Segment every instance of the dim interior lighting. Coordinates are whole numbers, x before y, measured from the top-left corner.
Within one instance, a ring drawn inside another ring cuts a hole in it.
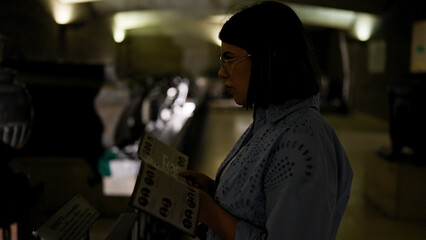
[[[296,13],[300,18],[303,24],[309,25],[343,30],[348,31],[351,35],[355,37],[361,41],[366,41],[370,38],[373,31],[379,19],[375,15],[366,13],[347,10],[323,7],[314,6],[308,5],[296,4],[292,4],[288,4]]]
[[[377,19],[374,15],[363,13],[359,13],[355,21],[353,26],[352,33],[355,37],[361,41],[366,41],[370,38],[375,27],[377,23]]]
[[[60,25],[73,24],[78,27],[78,23],[80,23],[87,20],[87,19],[90,14],[90,7],[84,4],[76,4],[78,2],[74,1],[68,0],[40,0],[45,6],[51,14],[55,22]]]
[[[204,29],[208,30],[206,34],[209,41],[218,46],[221,46],[221,42],[219,38],[218,37],[220,31],[222,27],[221,25],[214,25]]]
[[[68,24],[75,20],[77,13],[76,8],[75,10],[75,5],[73,4],[64,3],[58,0],[44,0],[43,2],[50,11],[53,17],[54,21],[58,24],[63,25]]]
[[[207,23],[205,24],[209,24],[204,28],[206,30],[205,34],[208,40],[218,46],[221,46],[221,42],[219,38],[218,37],[220,31],[223,25],[232,15],[228,14],[219,14],[217,15],[213,15],[209,17],[208,16]]]
[[[74,4],[81,3],[92,2],[103,1],[101,0],[58,0],[62,3],[67,4]]]
[[[131,11],[119,12],[113,15],[113,25],[117,28],[127,30],[140,28],[158,25],[167,22],[174,23],[178,18],[175,12],[168,10],[158,11],[160,10],[142,10],[140,11]]]
[[[201,18],[191,19],[192,17],[183,12],[168,10],[140,10],[138,11],[127,11],[115,13],[112,19],[114,29],[130,30],[137,29],[143,29],[153,27],[163,30],[162,34],[169,34],[173,35],[178,34],[180,35],[185,34],[198,36],[216,45],[220,46],[221,43],[218,38],[218,34],[223,24],[231,15],[213,15],[206,18]],[[190,20],[197,20],[195,22]]]
[[[113,36],[114,40],[116,43],[120,43],[123,42],[126,36],[126,31],[122,29],[116,28],[113,31]]]
[[[208,21],[212,23],[219,24],[222,26],[232,15],[228,14],[218,14],[216,15],[212,15],[208,17]]]
[[[297,14],[301,20],[304,24],[309,25],[343,30],[347,31],[354,37],[361,41],[366,41],[370,38],[377,23],[379,19],[375,15],[366,13],[347,10],[323,7],[314,6],[308,5],[296,4],[290,3],[292,4],[288,4]]]
[[[289,3],[288,5],[294,10],[304,24],[309,25],[324,27],[340,29],[347,29],[351,27],[356,17],[357,13],[353,11],[340,9],[331,8],[323,7],[301,4],[297,4]]]
[[[62,4],[55,1],[52,1],[53,9],[53,13],[55,21],[58,24],[67,24],[71,22],[74,14],[74,10],[73,5],[67,4]]]
[[[229,18],[233,14],[221,14],[204,16],[198,15],[192,15],[187,12],[176,10],[143,10],[118,12],[114,14],[112,20],[114,28],[117,33],[114,32],[114,38],[117,43],[124,40],[126,34],[149,34],[153,32],[161,34],[172,35],[190,35],[204,39],[218,46],[221,45],[218,34],[223,25]],[[294,4],[292,3],[288,4],[296,13],[304,24],[308,25],[342,30],[346,31],[361,41],[365,41],[369,39],[374,29],[378,19],[375,15],[359,12],[341,9],[323,7],[301,4]],[[139,31],[128,31],[126,30],[137,30]],[[62,0],[66,2],[72,0]]]
[[[370,37],[377,23],[378,18],[374,15],[365,13],[333,8],[323,7],[301,4],[287,3],[296,13],[300,18],[304,25],[308,25],[343,30],[347,31],[361,41],[367,41]],[[210,40],[220,46],[221,42],[218,38],[218,34],[222,26],[231,15],[214,15],[208,18],[210,25],[207,27]]]

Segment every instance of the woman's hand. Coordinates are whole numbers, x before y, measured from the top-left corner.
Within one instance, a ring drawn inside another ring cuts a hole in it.
[[[239,220],[232,215],[224,209],[219,206],[211,197],[211,196],[204,191],[199,189],[200,204],[199,221],[207,225],[208,226],[222,238],[220,239],[229,240],[233,240],[235,237],[237,226]]]
[[[199,172],[188,170],[186,170],[179,173],[179,175],[183,177],[187,180],[188,185],[189,185],[202,190],[209,194],[207,195],[213,196],[214,194],[214,180],[213,180],[204,174],[203,174]]]
[[[200,189],[197,190],[199,190],[200,204],[200,210],[199,221],[207,225],[209,225],[209,220],[211,220],[211,216],[208,216],[211,214],[211,210],[214,209],[215,205],[217,205],[214,201],[209,194],[204,191]]]
[[[195,171],[187,170],[179,173],[179,175],[187,179],[188,185],[192,186],[198,189],[199,193],[200,200],[200,204],[199,221],[205,224],[211,228],[223,239],[234,239],[237,225],[239,220],[232,215],[224,209],[219,206],[212,198],[215,189],[213,180],[204,174]]]

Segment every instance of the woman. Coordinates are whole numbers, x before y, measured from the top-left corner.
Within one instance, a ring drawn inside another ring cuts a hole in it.
[[[224,79],[225,85],[237,104],[254,109],[253,122],[238,141],[218,170],[215,181],[201,173],[186,170],[180,174],[188,179],[188,183],[200,189],[200,221],[209,227],[207,239],[334,239],[349,198],[352,175],[352,169],[343,149],[334,131],[319,114],[318,106],[319,79],[309,47],[305,37],[303,27],[297,15],[286,5],[276,2],[263,2],[238,12],[225,23],[219,35],[222,40],[220,78]]]

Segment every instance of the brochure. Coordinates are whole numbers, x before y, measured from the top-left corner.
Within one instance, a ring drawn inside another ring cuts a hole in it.
[[[187,184],[184,178],[178,176],[178,173],[186,169],[188,164],[188,157],[182,153],[160,141],[149,134],[144,134],[141,138],[139,146],[138,154],[142,161],[134,189],[129,204],[133,207],[171,224],[182,231],[194,237],[198,221],[199,209],[199,193],[192,187]]]
[[[77,194],[52,216],[38,229],[32,232],[32,236],[36,239],[63,240],[88,239],[88,231],[91,226],[99,216],[100,214],[82,195]]]

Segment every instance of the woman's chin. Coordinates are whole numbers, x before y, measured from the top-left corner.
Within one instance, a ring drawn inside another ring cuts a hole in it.
[[[238,105],[245,105],[246,101],[240,100],[242,99],[236,98],[234,95],[234,102]]]

